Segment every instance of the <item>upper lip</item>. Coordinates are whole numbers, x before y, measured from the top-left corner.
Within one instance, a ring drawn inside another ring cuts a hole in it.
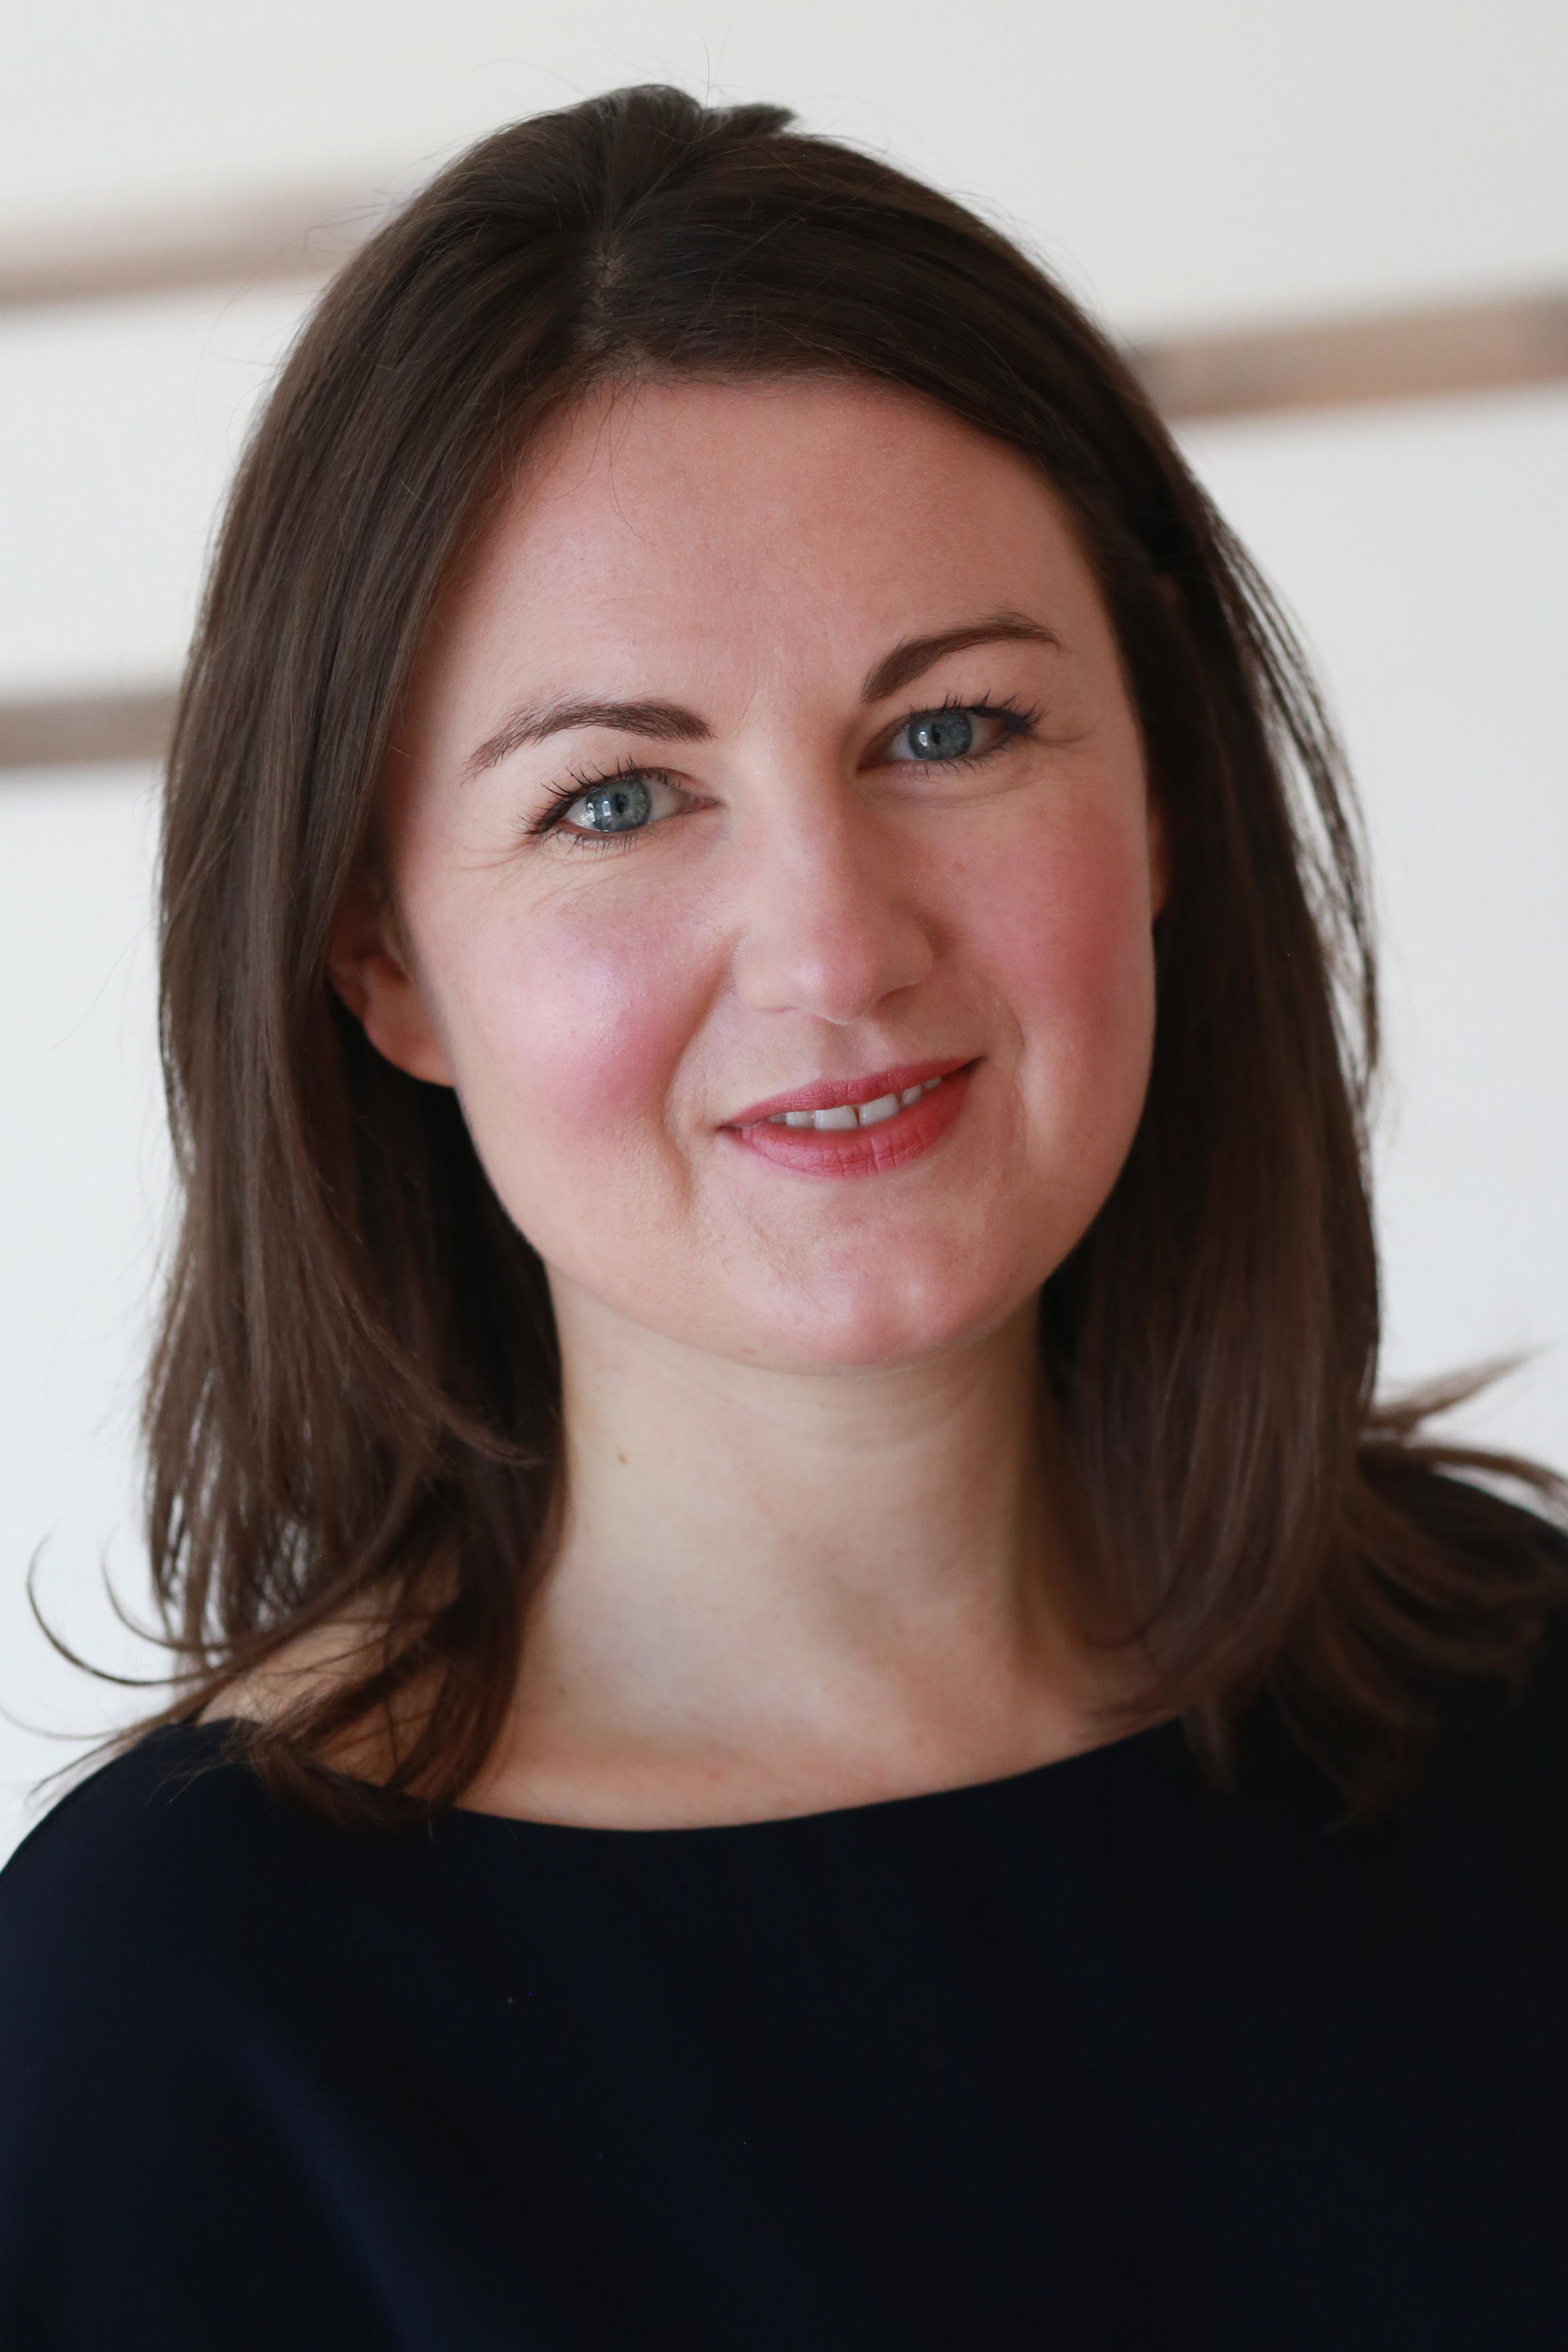
[[[935,1078],[943,1077],[967,1066],[974,1055],[957,1055],[886,1067],[868,1074],[843,1078],[821,1078],[760,1101],[734,1115],[722,1124],[737,1128],[758,1123],[791,1110],[813,1111],[874,1100]]]

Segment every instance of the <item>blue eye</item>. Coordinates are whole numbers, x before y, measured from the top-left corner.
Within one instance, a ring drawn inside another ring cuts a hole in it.
[[[896,762],[974,769],[1017,739],[1032,733],[1039,713],[1019,709],[1010,700],[996,706],[983,698],[972,704],[953,703],[912,713],[884,746],[881,757]]]
[[[567,822],[583,830],[602,834],[622,834],[642,829],[649,821],[652,812],[652,797],[647,784],[638,778],[628,778],[594,786],[573,800],[564,814]]]
[[[915,714],[901,731],[907,739],[909,749],[906,756],[916,761],[946,761],[965,756],[973,749],[976,732],[971,714],[962,708],[946,708]]]

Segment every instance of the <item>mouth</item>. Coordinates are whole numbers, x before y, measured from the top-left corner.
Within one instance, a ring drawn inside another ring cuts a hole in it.
[[[821,1080],[752,1106],[720,1130],[771,1164],[804,1174],[844,1176],[886,1172],[924,1152],[947,1131],[962,1109],[975,1060],[949,1059],[901,1066],[847,1080]]]

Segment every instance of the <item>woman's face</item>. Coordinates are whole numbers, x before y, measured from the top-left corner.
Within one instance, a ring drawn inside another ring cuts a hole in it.
[[[340,921],[332,975],[382,1052],[420,1076],[454,1085],[493,1187],[564,1294],[583,1291],[633,1324],[736,1360],[807,1370],[905,1362],[981,1336],[1019,1309],[1083,1233],[1113,1185],[1139,1119],[1152,1048],[1157,855],[1140,740],[1105,611],[1057,500],[1023,459],[915,398],[842,382],[773,386],[677,384],[598,395],[549,437],[436,616],[388,774],[387,848],[396,923],[356,905]]]

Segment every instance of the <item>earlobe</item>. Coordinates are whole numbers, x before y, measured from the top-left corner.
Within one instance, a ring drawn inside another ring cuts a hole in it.
[[[328,978],[337,995],[361,1023],[371,1044],[392,1065],[423,1081],[450,1087],[455,1082],[383,887],[369,874],[357,877],[347,891],[335,921],[328,961]]]

